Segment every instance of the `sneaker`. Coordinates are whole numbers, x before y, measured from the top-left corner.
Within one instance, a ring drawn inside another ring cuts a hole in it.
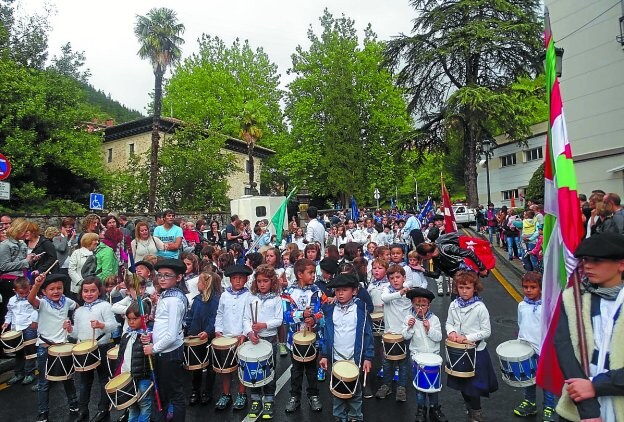
[[[383,368],[381,368],[378,372],[377,376],[380,378],[383,378]]]
[[[199,403],[200,397],[199,391],[193,390],[191,395],[189,399],[189,405],[192,406],[193,406]]]
[[[48,420],[48,412],[40,412],[38,415],[37,420],[35,421],[40,422],[47,422]]]
[[[375,395],[376,398],[380,399],[384,399],[386,398],[391,394],[391,390],[389,386],[385,384],[384,384],[380,386]]]
[[[394,372],[393,381],[398,382],[399,378],[399,371],[398,367],[396,367]]]
[[[258,417],[262,411],[262,402],[258,400],[253,400],[251,403],[250,409],[248,415],[248,419],[254,419],[258,418]]]
[[[279,355],[283,357],[288,355],[288,350],[285,344],[286,343],[279,343],[279,347],[278,345],[279,351]]]
[[[12,385],[17,383],[21,381],[24,377],[20,375],[15,375],[7,381],[8,386],[9,385]]]
[[[431,406],[429,409],[429,421],[432,422],[448,422],[447,418],[446,417],[442,411],[440,405],[436,405],[438,406]]]
[[[317,373],[317,380],[320,382],[324,382],[326,378],[326,371],[319,367]]]
[[[238,411],[242,410],[247,407],[247,398],[246,394],[242,393],[238,393],[234,402],[233,406],[233,410]]]
[[[25,377],[24,378],[21,383],[22,385],[26,385],[31,384],[34,380],[35,382],[35,378],[33,375],[29,375]]]
[[[80,410],[78,406],[76,405],[69,405],[69,410],[70,414],[73,414],[78,415]]]
[[[39,391],[38,383],[34,384],[36,385],[31,386],[31,391],[36,393],[37,392]]]
[[[513,410],[514,414],[521,417],[525,417],[535,415],[537,414],[536,404],[525,399]]]
[[[374,397],[374,393],[371,385],[368,383],[364,388],[363,396],[365,399],[369,399]]]
[[[407,397],[406,388],[401,386],[398,386],[396,392],[396,401],[399,402],[405,402],[407,401]]]
[[[262,419],[267,420],[269,420],[273,418],[273,403],[272,401],[270,402],[264,402],[262,414]]]
[[[232,398],[231,395],[226,394],[222,394],[219,398],[215,406],[215,410],[221,411],[226,409],[230,406],[232,402]]]
[[[556,419],[556,415],[555,410],[551,407],[545,407],[543,411],[543,421],[546,422],[554,422]]]
[[[315,412],[321,412],[322,410],[322,404],[319,396],[310,396],[309,399],[309,404],[311,409]]]
[[[292,413],[296,411],[300,406],[300,399],[297,397],[291,396],[293,397],[290,397],[289,401],[285,408],[285,412],[288,413]]]

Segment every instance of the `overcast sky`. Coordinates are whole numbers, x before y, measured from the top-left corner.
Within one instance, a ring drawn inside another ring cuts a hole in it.
[[[326,6],[335,17],[343,13],[354,20],[361,40],[365,26],[370,23],[380,39],[387,39],[401,32],[409,33],[415,13],[406,0],[227,0],[185,0],[156,2],[145,0],[110,0],[106,2],[97,2],[81,0],[20,0],[23,11],[41,11],[44,3],[53,4],[56,10],[51,20],[52,30],[49,40],[50,58],[59,53],[61,45],[70,41],[74,50],[84,50],[86,57],[86,65],[92,72],[90,82],[96,88],[111,94],[112,98],[145,114],[148,101],[148,93],[153,90],[154,78],[151,65],[137,56],[138,44],[133,32],[137,14],[145,15],[152,7],[167,7],[176,11],[180,22],[185,25],[183,58],[197,51],[197,40],[202,33],[220,37],[229,45],[235,38],[248,39],[253,49],[262,46],[270,59],[278,65],[283,87],[289,82],[286,71],[291,65],[290,57],[297,45],[309,46],[306,34],[310,23],[319,33],[319,18]]]

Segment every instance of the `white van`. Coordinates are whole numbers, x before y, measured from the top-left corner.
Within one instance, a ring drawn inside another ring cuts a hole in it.
[[[256,196],[246,195],[230,201],[231,215],[237,214],[241,220],[248,219],[253,227],[257,221],[264,219],[271,220],[279,208],[286,199],[284,196]],[[288,230],[288,216],[286,213],[283,230]],[[275,233],[275,229],[273,227],[270,232]]]

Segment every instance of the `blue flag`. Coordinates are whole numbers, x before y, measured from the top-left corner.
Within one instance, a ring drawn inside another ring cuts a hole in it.
[[[358,208],[355,200],[353,196],[351,199],[351,216],[353,220],[357,222],[357,221],[359,218],[359,210]]]
[[[395,203],[394,198],[391,197],[390,200],[390,207],[391,209],[395,208]]]
[[[428,213],[432,210],[432,203],[431,198],[428,198],[428,200],[420,212],[418,216],[418,220],[422,222],[420,223],[425,223],[426,218]]]

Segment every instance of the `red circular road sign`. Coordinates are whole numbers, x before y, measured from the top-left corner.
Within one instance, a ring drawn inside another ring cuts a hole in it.
[[[11,165],[7,157],[0,153],[0,180],[3,180],[8,178],[10,174],[11,170]]]

